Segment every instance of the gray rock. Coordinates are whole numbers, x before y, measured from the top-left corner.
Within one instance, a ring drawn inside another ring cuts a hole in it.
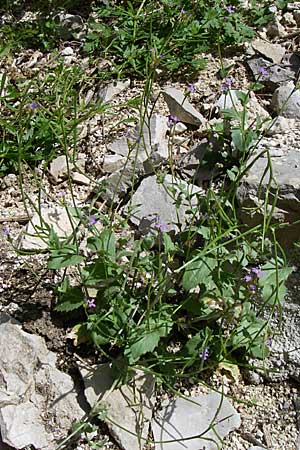
[[[166,175],[164,179],[163,183],[159,183],[156,176],[151,176],[143,180],[130,201],[126,208],[126,212],[133,207],[133,211],[130,216],[130,220],[139,227],[140,233],[145,234],[155,229],[157,222],[164,224],[166,231],[177,230],[179,224],[183,225],[188,219],[185,212],[191,207],[191,205],[195,206],[197,203],[195,196],[189,202],[183,192],[188,191],[190,195],[194,194],[204,195],[204,191],[195,185],[189,184],[177,178],[174,178],[170,175]],[[181,199],[179,206],[174,205]]]
[[[252,46],[254,50],[261,54],[263,56],[275,63],[280,64],[285,53],[285,48],[278,44],[273,44],[261,39],[257,39],[252,42]]]
[[[78,167],[83,171],[85,167],[85,162],[84,158],[79,158],[76,162],[76,166],[74,163],[67,159],[66,155],[60,155],[54,159],[51,163],[49,167],[49,171],[50,179],[52,183],[57,184],[67,179],[68,177],[75,168]]]
[[[68,47],[70,46],[66,47],[60,52],[61,57],[62,56],[71,56],[75,53],[74,52],[72,48],[73,47]]]
[[[82,419],[84,412],[77,402],[77,397],[71,377],[55,368],[56,358],[55,353],[49,352],[42,338],[22,331],[21,326],[18,322],[3,313],[0,317],[0,377],[1,381],[0,404],[0,430],[3,442],[17,449],[22,449],[26,446],[32,446],[38,450],[55,450],[55,434],[59,429],[59,438],[66,435],[74,420]]]
[[[204,124],[206,120],[201,113],[196,110],[180,90],[175,88],[169,87],[163,90],[163,96],[168,106],[171,115],[176,116],[181,122],[197,126]]]
[[[112,435],[124,450],[140,450],[144,445],[148,437],[148,431],[154,405],[154,390],[155,382],[152,375],[138,371],[131,381],[117,389],[112,389],[114,380],[112,368],[107,364],[103,364],[97,367],[89,367],[79,366],[85,385],[85,395],[91,407],[104,408],[107,412],[106,418],[104,419]]]
[[[284,133],[289,131],[295,127],[295,119],[289,119],[279,115],[279,116],[274,119],[269,125],[269,127],[266,134],[269,136],[273,136],[275,135]]]
[[[218,99],[214,106],[221,110],[223,109],[227,109],[236,108],[241,105],[240,101],[237,96],[236,91],[237,90],[229,90],[225,93],[222,93]]]
[[[272,21],[267,27],[267,36],[270,38],[280,37],[284,36],[285,32],[285,29],[283,25],[281,25],[279,21],[275,19],[273,23]]]
[[[109,84],[100,90],[98,97],[101,98],[103,103],[107,103],[108,102],[114,97],[118,95],[125,90],[130,86],[130,80],[127,80],[123,81],[115,81]]]
[[[261,83],[265,84],[269,89],[273,91],[282,84],[295,80],[297,71],[295,67],[290,65],[280,64],[274,64],[262,58],[252,58],[247,61],[247,63],[255,78]],[[265,69],[269,72],[266,76],[262,76],[260,72],[260,67]]]
[[[292,224],[299,219],[300,209],[300,179],[299,175],[300,165],[300,153],[296,150],[290,150],[287,154],[281,157],[277,157],[271,158],[272,164],[273,175],[279,188],[276,206],[273,212],[272,221],[277,223],[286,222],[290,225],[286,228],[278,230],[277,235],[282,244],[288,247],[292,245],[294,241],[300,238],[300,227]],[[269,159],[261,157],[256,160],[243,179],[237,191],[237,197],[240,204],[239,214],[242,221],[250,226],[254,226],[262,222],[264,214],[263,208],[266,191],[269,184],[269,170],[265,173]],[[277,186],[272,182],[270,187],[270,191],[268,197],[269,204],[268,211],[271,211]],[[246,208],[257,208],[251,212]]]
[[[54,19],[58,26],[58,30],[62,39],[66,40],[70,40],[74,38],[76,39],[80,39],[84,36],[85,32],[85,28],[84,23],[82,17],[78,15],[74,15],[66,13],[60,13],[54,17]]]
[[[155,114],[150,118],[146,117],[143,125],[138,124],[131,136],[121,138],[108,145],[108,149],[112,152],[125,157],[132,161],[137,160],[142,163],[146,162],[148,160],[150,161],[152,157],[162,161],[166,160],[168,157],[168,142],[166,138],[166,134],[168,130],[167,119],[163,116]]]
[[[71,173],[71,177],[75,184],[83,185],[87,186],[90,184],[90,180],[85,174],[75,171]]]
[[[173,128],[174,134],[177,135],[184,133],[187,129],[186,125],[185,125],[181,122],[177,122]]]
[[[110,204],[118,202],[125,197],[125,196],[145,173],[143,165],[137,160],[136,163],[129,162],[121,169],[113,173],[107,177],[104,177],[98,180],[98,186],[97,191],[101,190],[101,197],[105,200]]]
[[[264,447],[258,446],[252,446],[248,449],[251,450],[268,450]]]
[[[213,392],[207,395],[204,394],[196,397],[190,397],[189,399],[179,398],[171,402],[160,412],[156,416],[152,423],[152,427],[154,435],[155,441],[161,441],[176,440],[176,442],[164,443],[158,443],[154,446],[156,450],[198,450],[205,447],[205,450],[215,450],[219,449],[223,438],[233,430],[239,428],[241,422],[239,415],[230,403],[227,398],[216,392]],[[196,439],[184,440],[195,436],[199,436]],[[211,427],[208,431],[208,427],[214,426],[214,431]]]
[[[283,16],[281,22],[288,27],[296,27],[297,25],[295,21],[292,13],[290,12],[286,12]]]
[[[118,154],[112,154],[114,155],[106,154],[105,153],[103,164],[103,171],[108,173],[112,173],[120,169],[124,166],[126,159],[126,158]]]
[[[279,87],[274,93],[272,99],[272,106],[275,112],[280,113],[283,117],[300,119],[300,90],[295,88],[294,82],[289,82],[284,85]]]
[[[36,212],[30,220],[24,231],[20,235],[18,244],[18,248],[22,250],[44,250],[48,248],[48,243],[49,229],[52,227],[59,237],[65,237],[72,234],[73,230],[69,217],[65,208],[58,206],[51,207],[41,207],[40,215]],[[77,224],[78,220],[79,219],[73,218],[74,225]]]
[[[298,27],[300,26],[300,11],[298,10],[296,11],[294,11],[293,14],[294,19]]]

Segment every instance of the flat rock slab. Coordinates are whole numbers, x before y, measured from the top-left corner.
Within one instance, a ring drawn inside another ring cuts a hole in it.
[[[203,448],[206,450],[218,450],[224,437],[233,430],[239,428],[241,422],[240,416],[229,402],[227,398],[216,392],[213,392],[207,395],[205,394],[195,397],[185,398],[179,398],[171,402],[158,414],[152,423],[152,428],[154,435],[156,450],[199,450]],[[158,441],[174,441],[164,443]]]
[[[163,89],[163,96],[168,106],[171,115],[176,116],[179,121],[189,124],[197,126],[204,124],[206,120],[199,111],[197,111],[189,101],[187,97],[179,90],[175,88],[170,87]]]
[[[78,404],[73,382],[70,376],[60,371],[55,367],[56,355],[48,350],[44,340],[40,337],[22,331],[21,324],[5,314],[0,314],[0,321],[0,431],[3,442],[17,449],[22,449],[26,446],[31,446],[38,450],[54,450],[58,439],[66,436],[71,427],[73,421],[80,419],[84,416],[84,412]],[[59,436],[55,436],[58,430]]]
[[[252,42],[252,48],[259,53],[269,59],[273,62],[279,64],[282,60],[283,57],[285,53],[285,48],[278,44],[274,44],[261,39],[257,39]]]
[[[295,80],[298,69],[294,66],[289,64],[275,64],[261,57],[257,58],[256,57],[248,60],[247,63],[249,67],[253,74],[259,82],[265,84],[269,89],[273,91],[281,85],[291,81]],[[260,72],[261,68],[266,69],[267,73],[265,76],[262,76]]]
[[[280,114],[284,117],[292,119],[300,119],[300,90],[295,88],[294,82],[289,82],[284,85],[276,89],[272,97],[272,106],[275,111]]]
[[[278,231],[278,236],[282,244],[287,247],[291,245],[295,239],[300,239],[300,233],[299,225],[292,226],[294,221],[299,220],[300,214],[300,151],[292,150],[283,156],[277,157],[271,157],[273,176],[276,182],[272,182],[269,188],[268,200],[270,214],[274,200],[277,188],[278,187],[278,195],[276,205],[273,212],[273,221],[286,222],[292,225],[287,228],[283,229],[282,232]],[[269,170],[265,173],[268,163],[268,158],[262,157],[257,159],[244,177],[237,191],[237,196],[240,206],[239,214],[242,221],[251,227],[263,222],[264,198],[269,182]],[[251,212],[248,208],[257,208]]]
[[[131,381],[117,389],[113,390],[114,377],[113,376],[113,370],[108,363],[103,365],[89,367],[81,365],[78,366],[84,381],[86,398],[92,408],[97,404],[106,409],[107,413],[105,420],[110,431],[123,450],[142,450],[148,437],[148,431],[154,404],[154,388],[155,382],[153,376],[138,371]]]
[[[68,214],[65,208],[58,206],[54,206],[52,207],[41,207],[40,215],[36,212],[22,233],[19,239],[18,248],[22,250],[44,250],[48,248],[48,241],[49,231],[47,227],[52,227],[59,237],[66,237],[72,234],[73,230]],[[74,224],[78,223],[78,219],[73,218]]]
[[[189,220],[185,211],[198,203],[194,195],[189,203],[183,192],[187,192],[191,195],[196,193],[204,195],[204,191],[200,188],[194,185],[177,178],[174,178],[170,175],[166,175],[164,179],[163,183],[159,183],[156,176],[151,176],[143,180],[130,201],[130,210],[133,206],[133,211],[130,216],[130,220],[139,227],[140,233],[145,234],[155,229],[158,222],[164,225],[165,231],[178,230],[178,224],[184,224]],[[178,206],[174,205],[178,202]]]

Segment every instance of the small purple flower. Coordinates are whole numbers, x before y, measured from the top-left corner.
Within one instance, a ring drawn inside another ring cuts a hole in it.
[[[250,284],[248,287],[251,292],[254,293],[257,291],[257,286],[254,284]]]
[[[229,5],[225,7],[226,11],[230,14],[234,14],[235,12],[235,8],[233,6]]]
[[[89,227],[96,224],[97,222],[97,217],[95,215],[91,215],[90,217],[89,215],[89,218],[87,226]]]
[[[181,14],[185,14],[186,12],[186,11],[183,7],[181,10]]]
[[[96,308],[95,299],[93,298],[86,298],[86,301],[88,308]]]
[[[266,341],[265,343],[267,347],[271,348],[273,341],[273,337],[271,334]]]
[[[261,77],[267,77],[269,74],[269,70],[266,68],[262,66],[261,65],[258,69],[258,73],[261,75],[263,76]]]
[[[235,80],[231,77],[227,77],[224,79],[224,83],[221,86],[221,91],[223,91],[227,92],[231,87],[234,81]]]
[[[155,223],[154,225],[155,229],[162,233],[163,232],[167,231],[167,224],[163,222],[158,220],[158,218],[157,218]]]
[[[10,236],[10,229],[8,227],[4,227],[4,231],[3,232],[5,237],[9,238]]]
[[[196,92],[196,88],[192,85],[190,85],[186,88],[192,93],[195,93]]]
[[[244,277],[244,281],[247,283],[252,282],[253,280],[253,279],[252,275],[248,273],[248,275],[247,273]]]
[[[168,120],[167,126],[168,125],[170,127],[175,125],[179,120],[177,117],[178,116],[172,115],[171,115]]]
[[[209,355],[209,350],[210,349],[206,348],[201,352],[199,354],[199,358],[204,361],[206,361],[208,359]]]
[[[60,191],[57,195],[57,196],[59,199],[65,197],[66,196],[66,192],[64,191]]]
[[[159,54],[158,58],[161,59],[165,58],[164,57],[164,54]]]
[[[33,102],[29,104],[29,108],[32,110],[34,110],[38,108],[38,104],[35,102]]]
[[[256,267],[255,267],[251,269],[251,272],[255,274],[257,278],[260,278],[264,276],[265,274],[260,268]]]

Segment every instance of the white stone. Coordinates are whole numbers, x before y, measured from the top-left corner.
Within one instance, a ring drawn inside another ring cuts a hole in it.
[[[68,47],[70,46],[66,47],[62,50],[60,54],[62,55],[60,56],[72,56],[74,53],[73,49],[71,48],[73,47]]]
[[[103,167],[103,171],[108,173],[112,173],[120,169],[124,166],[126,159],[126,158],[118,154],[112,154],[114,155],[107,154],[104,156]]]
[[[32,446],[39,450],[54,450],[56,447],[52,431],[59,429],[61,436],[66,435],[70,429],[73,421],[80,419],[84,416],[84,412],[77,402],[77,397],[71,377],[55,368],[56,360],[56,355],[48,350],[44,340],[40,337],[22,331],[21,324],[5,314],[0,314],[0,378],[1,382],[0,399],[0,432],[2,441],[17,449],[22,449],[27,446]]]
[[[273,95],[272,100],[272,106],[275,111],[281,115],[287,118],[291,118],[298,119],[300,118],[300,90],[295,88],[295,84],[291,81],[283,85],[276,89]]]
[[[41,207],[40,214],[36,212],[20,236],[18,246],[22,250],[44,250],[48,248],[48,244],[49,232],[47,226],[52,227],[59,237],[68,237],[73,231],[68,214],[65,208],[56,205],[51,207]],[[74,226],[78,223],[78,219],[72,218]]]
[[[82,375],[84,381],[86,398],[92,408],[96,405],[106,408],[107,414],[105,421],[113,436],[123,449],[128,450],[140,450],[144,445],[148,437],[148,431],[154,405],[154,379],[152,375],[138,371],[131,381],[117,389],[112,389],[114,380],[112,368],[107,364],[103,364],[98,366],[86,367],[80,364],[79,369]]]
[[[176,442],[162,443],[155,444],[155,450],[198,450],[203,447],[206,450],[218,450],[222,444],[222,440],[227,434],[235,429],[239,428],[241,422],[240,417],[227,398],[216,392],[213,392],[207,395],[205,394],[195,397],[185,398],[178,398],[170,403],[161,411],[157,413],[152,425],[155,441],[172,441],[176,440]],[[214,425],[214,430],[208,428]],[[197,436],[197,438],[187,439]]]
[[[90,180],[85,174],[78,172],[72,172],[71,175],[72,180],[77,184],[82,185],[86,185],[87,187],[90,183]]]
[[[118,95],[123,91],[127,89],[130,85],[130,79],[123,81],[115,81],[111,83],[105,87],[100,90],[99,94],[99,98],[101,98],[104,103],[105,103],[109,102],[112,98]]]
[[[187,97],[179,90],[175,88],[171,87],[166,87],[162,92],[165,100],[167,104],[171,115],[176,116],[181,122],[197,126],[199,126],[207,121],[206,120],[199,111],[196,110],[193,105],[189,102]]]
[[[253,49],[269,59],[270,59],[275,63],[279,64],[281,61],[285,53],[285,48],[278,44],[273,44],[261,39],[258,39],[254,41],[253,40],[252,45]]]

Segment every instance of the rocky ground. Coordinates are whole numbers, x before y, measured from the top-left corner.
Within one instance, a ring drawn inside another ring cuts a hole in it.
[[[175,172],[189,184],[196,179],[196,188],[204,192],[210,174],[197,172],[199,146],[208,144],[205,131],[220,118],[218,110],[232,102],[239,108],[239,101],[235,94],[236,89],[246,90],[256,76],[265,86],[261,94],[252,95],[248,107],[250,122],[259,115],[269,120],[265,125],[269,130],[258,145],[258,152],[270,151],[279,188],[279,200],[273,218],[289,222],[299,219],[300,111],[300,90],[294,88],[299,79],[300,62],[299,43],[300,6],[296,1],[283,16],[278,15],[277,20],[265,30],[261,30],[253,43],[236,50],[236,55],[224,55],[224,65],[233,65],[227,94],[221,93],[222,82],[216,76],[221,64],[215,55],[206,55],[208,66],[194,83],[195,91],[182,103],[187,87],[186,83],[155,81],[151,96],[152,115],[148,127],[139,127],[139,114],[121,106],[142,92],[143,83],[131,81],[109,83],[104,89],[96,84],[82,93],[87,103],[93,96],[102,96],[105,102],[110,102],[117,118],[104,120],[102,115],[95,115],[82,123],[76,162],[71,169],[74,197],[78,205],[88,204],[100,180],[106,178],[108,187],[102,208],[117,200],[119,214],[124,214],[124,198],[132,179],[131,170],[116,184],[128,154],[127,140],[142,135],[148,152],[139,152],[138,188],[135,193],[137,203],[143,203],[133,219],[134,226],[145,232],[143,218],[158,213],[165,222],[172,222],[174,212],[152,175],[152,164],[162,168],[168,160],[168,140],[173,139]],[[100,376],[94,372],[99,356],[94,351],[75,347],[71,332],[72,317],[67,318],[52,309],[56,299],[52,288],[58,277],[46,268],[47,255],[40,251],[46,248],[30,227],[35,215],[34,207],[39,201],[39,188],[30,172],[24,174],[22,190],[14,173],[0,179],[0,328],[0,408],[1,449],[51,450],[58,447],[58,441],[65,438],[73,421],[84,418],[98,395],[106,396],[112,382],[106,366]],[[233,373],[221,369],[205,382],[226,394],[218,418],[231,417],[217,425],[219,435],[224,436],[223,450],[300,449],[300,300],[299,259],[295,253],[289,256],[295,269],[289,280],[288,293],[282,319],[274,318],[274,338],[270,357],[264,364],[265,369],[243,370]],[[71,204],[72,198],[68,182],[65,155],[55,160],[43,179],[41,205],[50,222],[63,234],[68,231],[62,212],[64,204]],[[87,431],[83,429],[79,439],[67,443],[65,448],[83,450],[98,448],[134,450],[139,447],[135,439],[112,424],[106,425],[97,419]],[[170,407],[171,392],[153,392],[153,380],[146,378],[147,390],[141,393],[142,414],[147,420],[141,431],[145,439],[153,409],[160,409],[151,425],[155,440],[162,436],[159,422]],[[26,74],[58,62],[56,56],[35,51],[25,51],[15,56],[10,67],[3,68],[9,77]],[[258,187],[267,159],[263,154],[242,181],[239,194],[241,206],[259,204]],[[133,409],[132,418],[124,413],[124,398],[131,398],[131,389],[125,394],[118,390],[109,401],[111,417],[135,431],[137,411]],[[209,404],[208,411],[216,411],[219,400],[204,384],[194,385],[191,381],[175,387],[184,395]],[[67,65],[80,65],[92,72],[88,61],[80,58],[77,45],[66,40],[59,53]],[[171,426],[185,417],[198,415],[198,410],[183,402],[177,405],[178,417],[171,414]],[[192,450],[217,448],[210,440],[186,441],[186,448]],[[281,238],[287,249],[300,234],[297,227],[291,227]],[[260,212],[254,217],[241,213],[242,221],[256,224],[260,219]],[[15,254],[14,245],[20,250],[35,250],[33,255]],[[199,432],[199,421],[205,427],[204,414],[200,411],[195,433]],[[172,443],[160,448],[176,450],[184,446]],[[121,118],[135,118],[134,123],[114,123]],[[26,209],[22,198],[24,190],[30,201]],[[179,122],[170,124],[170,116],[177,116]],[[136,374],[136,387],[143,382]],[[33,236],[24,235],[25,230],[32,231]],[[65,401],[56,403],[61,396]],[[99,378],[104,382],[97,386]],[[16,364],[15,351],[19,356]]]

